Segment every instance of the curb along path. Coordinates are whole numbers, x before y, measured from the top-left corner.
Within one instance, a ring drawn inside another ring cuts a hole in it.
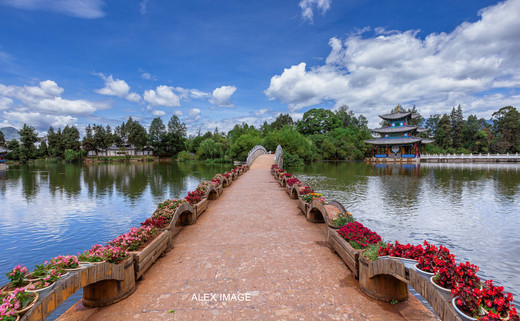
[[[78,306],[74,307],[62,316],[59,320],[205,320],[209,319],[226,320],[303,320],[322,319],[345,320],[437,320],[434,315],[411,295],[409,301],[395,305],[380,303],[366,297],[360,290],[350,271],[340,258],[327,247],[325,224],[315,224],[307,222],[298,209],[296,200],[291,199],[270,173],[273,155],[262,155],[257,158],[249,171],[227,188],[220,198],[212,202],[196,224],[185,227],[174,241],[174,248],[152,266],[137,284],[136,290],[129,298],[108,307],[85,310]]]

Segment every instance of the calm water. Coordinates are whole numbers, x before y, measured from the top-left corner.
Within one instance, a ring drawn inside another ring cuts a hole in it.
[[[457,262],[468,261],[480,267],[479,275],[485,279],[491,279],[515,295],[515,305],[520,307],[520,165],[470,164],[430,164],[408,165],[372,165],[359,162],[339,162],[337,163],[316,163],[303,169],[291,171],[301,180],[309,183],[315,190],[320,192],[329,200],[337,199],[363,224],[380,234],[384,240],[392,242],[396,240],[417,244],[426,239],[432,243],[445,245],[455,254]]]
[[[86,166],[76,165],[12,166],[6,171],[0,171],[0,254],[0,285],[7,282],[5,274],[18,263],[26,265],[30,269],[59,254],[75,254],[90,248],[93,244],[106,242],[118,235],[127,232],[131,226],[137,226],[153,213],[158,203],[170,198],[184,197],[188,191],[193,190],[201,180],[209,180],[217,173],[221,173],[232,168],[231,164],[222,165],[162,163],[135,163],[129,164],[119,163]],[[77,293],[64,304],[48,319],[52,320],[81,298],[81,293]]]
[[[316,163],[301,170],[292,171],[301,179],[308,182],[328,199],[337,199],[363,223],[380,234],[387,241],[418,243],[425,239],[433,243],[447,245],[459,261],[469,260],[481,268],[480,277],[493,279],[515,295],[516,304],[520,306],[520,165],[422,164],[418,166],[392,167],[376,166],[353,162]],[[155,210],[157,203],[169,198],[183,197],[202,180],[208,180],[218,173],[231,169],[231,165],[204,165],[140,163],[139,164],[59,165],[11,167],[6,171],[0,171],[0,276],[0,285],[6,282],[5,273],[20,262],[30,268],[60,254],[75,254],[88,248],[95,243],[104,243],[143,221]],[[81,294],[77,293],[53,315],[53,319],[81,298]]]

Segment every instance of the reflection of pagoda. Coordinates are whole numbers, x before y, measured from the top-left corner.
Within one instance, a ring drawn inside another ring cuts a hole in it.
[[[372,144],[372,161],[384,160],[389,161],[407,161],[418,160],[426,144],[433,142],[433,140],[417,137],[416,134],[427,130],[411,124],[411,120],[415,115],[411,112],[402,112],[399,105],[397,112],[378,116],[388,123],[387,127],[375,129],[371,129],[372,132],[380,135],[381,137],[365,141],[367,143]]]

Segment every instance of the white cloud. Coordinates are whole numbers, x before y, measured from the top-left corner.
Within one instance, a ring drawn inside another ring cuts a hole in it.
[[[164,111],[160,110],[153,110],[152,113],[152,115],[157,116],[164,116],[167,114]]]
[[[232,96],[237,89],[235,86],[222,86],[220,87],[215,89],[212,94],[212,99],[211,97],[210,102],[220,107],[233,107],[233,105],[230,101],[231,96]]]
[[[26,10],[38,10],[56,12],[75,17],[91,19],[103,17],[105,14],[102,8],[105,5],[103,0],[54,0],[50,1],[38,0],[0,0],[0,4]]]
[[[269,109],[262,109],[258,110],[255,114],[257,116],[263,115],[269,111]]]
[[[201,110],[197,108],[194,108],[189,110],[189,115],[192,119],[193,121],[197,121],[201,119],[200,113],[201,115]]]
[[[7,111],[3,113],[3,116],[11,122],[13,121],[19,124],[28,124],[36,127],[36,129],[43,130],[47,130],[51,125],[55,128],[62,128],[68,125],[71,126],[77,126],[77,118],[71,116],[59,115],[49,115],[43,114],[39,112],[25,112],[13,111],[11,112]]]
[[[151,80],[151,78],[152,78],[150,73],[145,72],[143,73],[142,74],[142,78],[147,80]]]
[[[5,110],[11,107],[13,103],[13,100],[9,98],[5,97],[0,97],[0,110]]]
[[[389,32],[379,28],[373,37],[363,38],[361,34],[352,34],[344,40],[330,38],[331,51],[324,65],[308,68],[304,62],[284,69],[283,73],[272,77],[269,88],[264,93],[271,99],[276,99],[288,105],[291,112],[331,100],[337,105],[347,104],[357,112],[362,112],[372,122],[377,122],[377,114],[383,113],[398,104],[416,104],[423,115],[443,110],[447,112],[455,105],[462,104],[465,114],[474,113],[486,118],[503,105],[489,105],[482,107],[485,103],[513,104],[517,97],[505,92],[520,87],[520,61],[517,57],[520,47],[520,21],[516,13],[520,12],[520,0],[510,0],[480,11],[481,19],[474,23],[463,23],[450,33],[431,33],[421,40],[417,31]],[[502,98],[486,94],[489,90],[501,91]]]
[[[111,75],[107,77],[101,73],[97,74],[103,79],[105,83],[105,87],[94,91],[102,95],[111,96],[115,96],[134,102],[138,102],[142,99],[139,94],[130,92],[130,87],[124,80],[116,79],[114,80],[113,76]]]
[[[156,88],[156,90],[147,90],[144,92],[143,99],[147,102],[152,106],[157,106],[176,107],[180,106],[180,97],[173,92],[174,88],[169,86],[161,85]]]
[[[323,15],[330,7],[332,0],[302,0],[298,3],[302,11],[302,16],[304,20],[307,20],[311,22],[313,21],[314,13],[314,8],[320,10]]]
[[[174,114],[179,117],[183,116],[183,112],[180,110],[176,110],[175,109]]]

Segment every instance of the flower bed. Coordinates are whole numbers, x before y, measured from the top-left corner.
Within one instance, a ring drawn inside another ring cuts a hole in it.
[[[146,244],[146,246],[142,247],[137,250],[128,252],[133,256],[134,261],[134,265],[135,279],[139,279],[143,274],[157,259],[166,249],[170,238],[170,231],[164,231],[155,238]]]

